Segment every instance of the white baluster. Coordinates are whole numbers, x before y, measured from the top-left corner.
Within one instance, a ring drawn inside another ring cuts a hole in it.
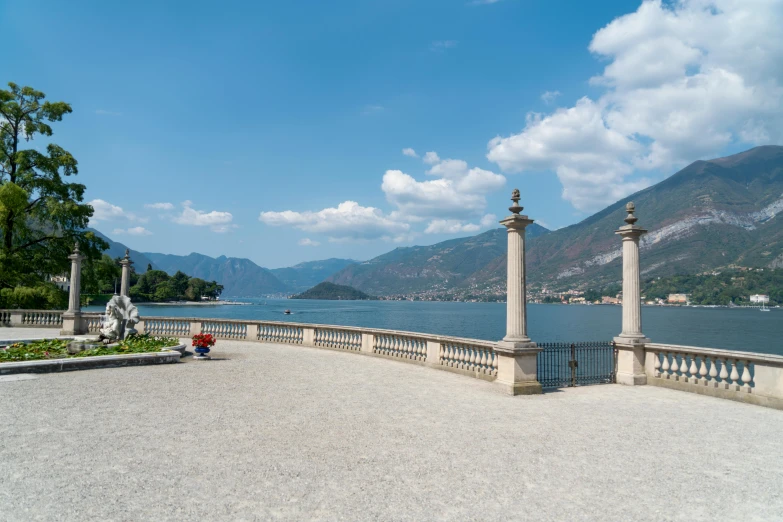
[[[743,367],[743,371],[741,379],[744,385],[742,388],[742,390],[749,393],[751,391],[750,386],[751,380],[752,380],[749,368],[751,363],[750,361],[746,361]]]
[[[715,387],[717,383],[716,379],[718,375],[717,366],[717,358],[712,357],[710,358],[709,381],[711,386]]]
[[[698,369],[696,363],[696,357],[695,355],[691,355],[691,364],[689,370],[689,372],[691,376],[690,380],[694,383],[698,383]]]
[[[701,360],[701,364],[699,370],[699,374],[701,378],[701,384],[706,385],[707,381],[706,377],[708,372],[706,364],[706,356],[702,356]]]
[[[724,358],[722,363],[720,372],[719,376],[721,380],[721,385],[724,389],[728,389],[728,383],[727,381],[729,376],[728,369],[728,360]]]
[[[677,357],[677,353],[675,352],[676,353],[672,353],[671,362],[671,373],[672,377],[674,380],[678,380],[678,378],[677,373],[679,369]]]
[[[739,384],[739,376],[737,368],[737,366],[739,362],[738,360],[734,360],[730,377],[732,384],[735,389],[739,390],[740,385]]]
[[[663,378],[669,379],[671,377],[669,359],[669,354],[666,352],[662,352],[662,363],[661,367]]]

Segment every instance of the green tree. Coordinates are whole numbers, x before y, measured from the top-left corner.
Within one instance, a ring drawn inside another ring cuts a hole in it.
[[[190,300],[196,301],[200,300],[203,295],[205,295],[207,288],[207,282],[200,278],[193,277],[189,281],[188,287],[185,294],[186,298]]]
[[[76,242],[89,258],[97,258],[108,245],[92,233],[84,231],[93,212],[92,206],[82,203],[85,185],[66,182],[66,178],[77,174],[77,161],[70,153],[54,143],[47,143],[45,151],[23,147],[37,136],[49,137],[54,133],[49,123],[62,120],[63,115],[72,112],[71,106],[64,102],[45,102],[43,92],[9,83],[9,90],[0,90],[0,288],[13,288],[21,285],[33,287],[43,285],[47,275],[66,273],[69,266],[68,256]]]
[[[190,277],[182,272],[178,271],[170,278],[169,282],[176,296],[184,296],[187,290],[189,283]]]
[[[107,254],[103,254],[100,258],[86,261],[82,268],[82,292],[89,294],[114,293],[115,283],[118,282],[121,276],[121,268],[117,261]]]
[[[160,283],[155,287],[154,298],[155,301],[167,301],[172,300],[177,298],[177,294],[173,287],[171,279]]]

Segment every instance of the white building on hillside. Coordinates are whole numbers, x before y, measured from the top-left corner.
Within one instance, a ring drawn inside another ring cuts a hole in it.
[[[750,298],[750,302],[752,303],[761,304],[765,304],[769,303],[769,295],[757,294],[755,295],[751,295]]]
[[[70,280],[68,276],[64,275],[59,275],[57,276],[50,276],[49,278],[50,282],[54,283],[57,287],[66,292],[70,292]]]

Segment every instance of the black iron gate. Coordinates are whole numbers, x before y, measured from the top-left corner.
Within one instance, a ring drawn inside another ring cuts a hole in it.
[[[538,380],[544,388],[551,388],[592,384],[616,383],[616,352],[613,341],[601,341],[599,342],[580,342],[576,343],[556,342],[537,343],[539,347],[544,349],[537,355],[537,374]]]

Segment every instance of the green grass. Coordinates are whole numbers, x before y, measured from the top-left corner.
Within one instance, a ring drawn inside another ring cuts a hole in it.
[[[67,346],[70,341],[57,339],[37,341],[28,344],[20,343],[9,346],[4,350],[0,350],[0,362],[12,362],[34,360],[69,358],[140,353],[158,352],[165,348],[180,345],[179,339],[167,337],[157,337],[145,334],[130,337],[116,346],[108,347],[104,346],[80,352],[74,355],[68,353]]]

